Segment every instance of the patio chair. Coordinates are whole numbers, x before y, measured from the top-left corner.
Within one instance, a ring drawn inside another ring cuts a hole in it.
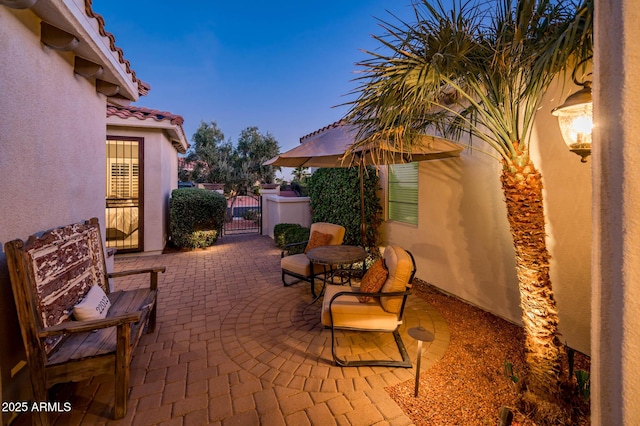
[[[313,288],[311,264],[305,253],[290,254],[296,247],[299,249],[306,245],[305,252],[314,247],[325,245],[341,245],[343,241],[346,230],[343,226],[324,222],[312,223],[310,229],[310,239],[302,242],[287,244],[281,254],[282,281],[284,286],[289,286],[300,281],[305,281],[310,283]],[[326,266],[319,264],[314,264],[314,276],[322,276],[328,272]],[[287,282],[286,276],[294,277],[295,281]],[[324,236],[316,238],[320,234]]]
[[[326,286],[321,315],[321,321],[324,326],[331,328],[331,347],[334,363],[339,366],[385,366],[411,368],[412,364],[398,330],[402,323],[405,304],[408,296],[411,292],[411,286],[416,270],[415,261],[411,253],[398,246],[391,245],[385,248],[381,264],[385,266],[388,273],[387,277],[382,276],[383,281],[381,289],[374,292],[364,291],[359,287],[354,286],[350,287],[330,284]],[[347,360],[339,357],[336,353],[336,330],[351,330],[367,332],[388,332],[392,333],[402,360],[384,359],[358,360]],[[375,264],[369,270],[367,274],[376,274],[376,269]],[[368,278],[365,274],[363,282]]]

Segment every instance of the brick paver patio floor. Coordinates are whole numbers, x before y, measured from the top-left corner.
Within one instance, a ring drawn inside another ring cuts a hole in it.
[[[312,296],[307,282],[285,287],[281,284],[279,263],[280,251],[269,237],[257,235],[224,236],[210,249],[153,256],[123,257],[116,260],[115,269],[120,270],[165,265],[168,271],[160,276],[157,326],[154,333],[144,335],[135,353],[131,367],[131,389],[126,418],[112,421],[113,399],[113,378],[106,376],[80,383],[58,386],[52,390],[52,401],[71,401],[72,412],[51,416],[56,425],[270,425],[370,425],[375,424],[410,425],[411,421],[387,394],[385,387],[415,378],[415,369],[376,367],[341,368],[333,365],[330,347],[330,332],[320,325],[321,300],[311,305]],[[448,327],[438,312],[417,296],[409,296],[401,334],[415,365],[418,344],[407,334],[407,329],[421,324],[435,332],[435,341],[424,345],[422,362],[423,371],[442,357],[449,341]],[[338,341],[343,354],[379,356],[381,352],[398,359],[397,350],[391,334],[344,332]],[[148,284],[143,278],[129,278],[115,281],[116,288],[131,288]]]

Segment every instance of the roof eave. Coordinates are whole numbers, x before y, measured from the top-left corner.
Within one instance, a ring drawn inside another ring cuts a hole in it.
[[[107,126],[132,128],[151,129],[158,129],[163,131],[178,153],[184,154],[188,150],[189,146],[182,126],[165,120],[159,121],[152,118],[148,118],[143,120],[135,117],[123,118],[116,116],[107,116]]]
[[[124,59],[122,50],[116,47],[114,43],[114,36],[104,30],[104,20],[91,9],[91,1],[85,0],[0,0],[0,4],[15,9],[29,9],[43,22],[41,30],[41,41],[51,48],[58,50],[71,50],[77,59],[73,71],[95,82],[97,91],[108,97],[118,98],[134,101],[148,92],[149,85],[139,80],[131,69],[128,61]],[[62,34],[66,33],[75,42],[62,46],[56,46],[47,43],[48,31],[56,32]],[[95,65],[95,73],[86,74],[83,67],[78,65],[78,58],[84,66],[88,63]]]

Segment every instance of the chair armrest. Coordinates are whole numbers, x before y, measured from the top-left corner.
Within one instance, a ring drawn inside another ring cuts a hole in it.
[[[106,328],[117,326],[127,323],[137,322],[141,320],[143,312],[141,311],[134,311],[136,312],[127,313],[101,319],[85,321],[68,321],[49,327],[43,329],[37,334],[41,338],[71,333],[75,333],[91,331]]]
[[[347,295],[356,296],[367,296],[376,298],[385,297],[396,297],[407,296],[411,294],[411,290],[407,290],[402,292],[378,292],[374,293],[361,291],[351,291],[339,292],[334,295],[330,300],[329,305],[329,309],[331,309],[331,305],[333,304],[334,300],[341,296]]]
[[[308,244],[308,240],[306,241],[286,244],[283,248],[282,252],[281,253],[281,258],[284,257],[286,252],[288,256],[289,255],[290,249],[297,246],[304,245]]]

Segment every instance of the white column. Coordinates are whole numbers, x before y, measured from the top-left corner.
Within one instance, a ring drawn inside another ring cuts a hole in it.
[[[592,357],[591,372],[592,424],[597,425],[640,425],[640,307],[640,175],[637,170],[640,159],[640,45],[637,41],[640,37],[640,10],[636,0],[596,0],[595,4],[594,117],[593,177],[592,316]]]
[[[260,187],[260,192],[262,207],[261,215],[262,227],[262,235],[270,235],[270,224],[267,205],[266,197],[270,195],[280,195],[280,189],[279,185],[272,188],[270,187],[274,185],[269,185],[266,187]]]

